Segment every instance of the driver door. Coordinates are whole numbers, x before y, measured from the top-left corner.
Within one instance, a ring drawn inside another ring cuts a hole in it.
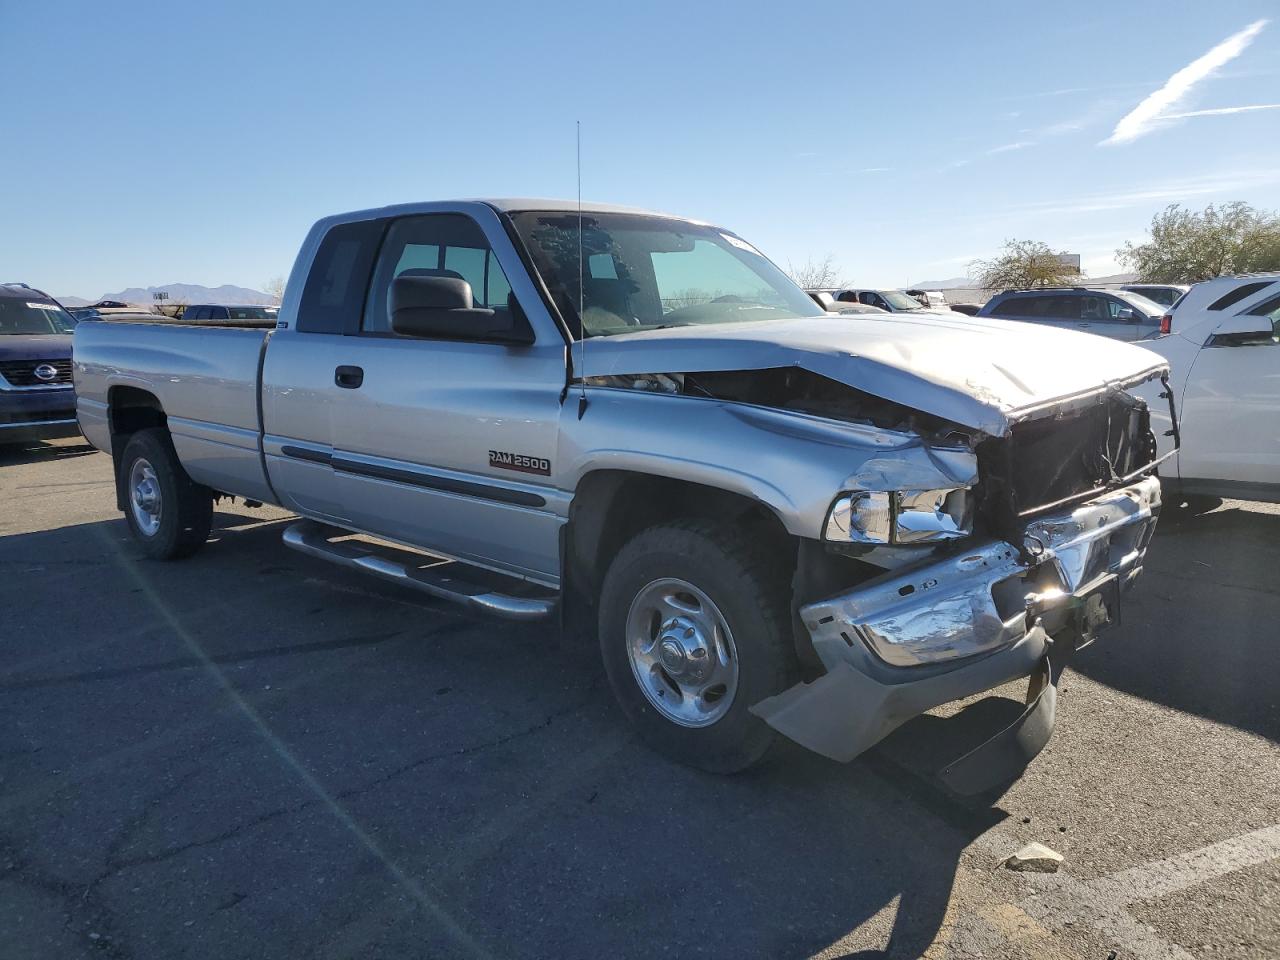
[[[565,379],[563,338],[520,345],[458,339],[443,340],[401,336],[391,330],[388,296],[392,280],[404,274],[447,276],[469,282],[476,305],[507,311],[514,301],[507,273],[478,223],[461,213],[431,213],[398,218],[390,223],[379,252],[359,330],[336,347],[332,362],[348,375],[333,394],[335,486],[351,527],[450,557],[552,583],[559,577],[559,514],[564,505],[551,480],[557,445],[560,395]]]

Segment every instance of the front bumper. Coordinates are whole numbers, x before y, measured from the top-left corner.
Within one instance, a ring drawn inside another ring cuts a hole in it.
[[[17,388],[0,390],[0,444],[76,436],[80,433],[76,418],[74,390],[69,386],[35,388]]]
[[[1159,479],[1151,476],[1077,507],[1030,521],[1021,547],[994,540],[972,550],[894,571],[844,594],[802,607],[800,614],[827,673],[752,706],[752,712],[801,745],[839,761],[852,760],[907,720],[939,705],[982,692],[1020,677],[1033,677],[1026,710],[1016,723],[946,769],[943,776],[963,792],[979,792],[985,782],[1011,778],[1046,744],[1054,724],[1056,675],[1075,647],[1089,640],[1106,619],[1119,595],[1136,581],[1160,511]]]

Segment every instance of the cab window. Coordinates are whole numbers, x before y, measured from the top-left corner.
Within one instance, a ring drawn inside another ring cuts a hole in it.
[[[363,333],[374,335],[391,335],[389,295],[392,282],[399,276],[427,276],[448,277],[465,280],[470,285],[474,305],[500,311],[508,311],[511,288],[499,263],[478,225],[468,217],[460,214],[429,214],[402,218],[391,223],[375,266],[361,329]]]

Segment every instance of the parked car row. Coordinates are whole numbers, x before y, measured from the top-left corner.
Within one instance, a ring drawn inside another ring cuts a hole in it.
[[[837,291],[833,296],[837,303],[852,302],[874,307],[891,313],[906,313],[936,311],[943,311],[947,309],[944,299],[937,293],[938,301],[931,301],[925,291],[914,292],[894,289],[849,288]],[[913,293],[926,294],[923,298]]]
[[[1162,451],[1171,451],[1176,439],[1182,447],[1161,469],[1162,478],[1176,497],[1240,497],[1280,502],[1280,379],[1280,275],[1222,277],[1197,284],[1129,284],[1115,290],[1084,286],[1009,290],[996,294],[981,306],[954,303],[947,313],[1057,327],[1137,343],[1170,361],[1172,371],[1168,384],[1148,385],[1143,394],[1160,428],[1157,432]],[[898,313],[930,314],[902,291],[855,289],[838,291],[819,301],[831,312],[847,306],[839,297]],[[1181,422],[1176,433],[1168,410],[1171,397]]]
[[[114,323],[174,323],[170,317],[116,301],[101,301],[91,306],[69,310],[43,291],[20,282],[0,283],[0,446],[81,435],[75,416],[75,400],[72,379],[72,334],[78,323],[85,320],[105,320]],[[186,307],[181,323],[206,322],[212,325],[231,324],[269,328],[275,326],[278,308],[271,306],[199,304]]]

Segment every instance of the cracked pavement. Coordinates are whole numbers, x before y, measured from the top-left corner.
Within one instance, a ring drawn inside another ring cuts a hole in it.
[[[484,620],[295,554],[281,546],[282,511],[221,506],[210,546],[186,563],[139,561],[112,501],[109,459],[71,441],[0,453],[0,952],[9,958],[464,957],[973,957],[1268,957],[1280,954],[1275,892],[1280,875],[1280,646],[1275,645],[1280,510],[1232,502],[1204,517],[1161,520],[1144,581],[1124,609],[1124,624],[1078,657],[1063,683],[1055,738],[1027,775],[989,809],[960,806],[934,787],[919,767],[941,744],[947,710],[907,726],[872,756],[843,767],[784,744],[760,770],[729,779],[672,766],[636,743],[612,705],[594,651],[561,645],[552,629]],[[1036,839],[1065,854],[1064,872],[1046,878],[998,869],[999,858]]]

